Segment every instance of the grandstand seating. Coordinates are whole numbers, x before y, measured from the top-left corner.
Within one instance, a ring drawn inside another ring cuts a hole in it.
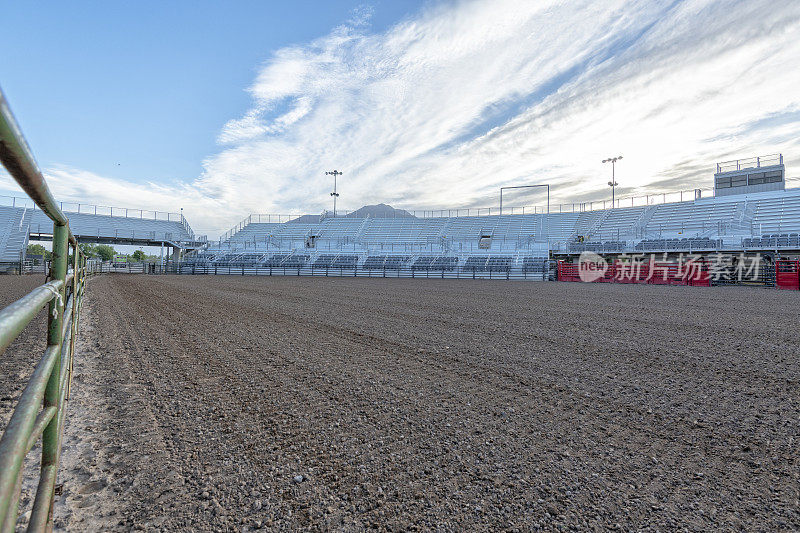
[[[513,261],[513,257],[503,256],[490,256],[486,264],[486,271],[493,272],[509,272],[511,269]]]
[[[432,264],[436,257],[434,256],[419,256],[414,262],[411,267],[412,270],[427,270],[431,269]]]
[[[314,268],[331,268],[336,258],[336,254],[320,254],[317,258],[313,265]]]
[[[753,219],[754,230],[760,233],[768,232],[773,233],[792,231],[798,231],[800,228],[800,195],[794,195],[778,194],[771,198],[765,198],[758,201]]]
[[[800,188],[644,206],[622,207],[599,211],[476,216],[378,218],[324,217],[316,224],[294,222],[282,223],[255,223],[246,225],[218,247],[223,250],[260,251],[267,253],[305,253],[310,255],[309,263],[316,268],[359,268],[366,270],[402,269],[454,271],[489,272],[534,268],[525,258],[548,256],[548,252],[573,253],[592,251],[599,253],[630,253],[650,251],[685,252],[762,247],[779,248],[799,247],[795,234],[800,234]],[[307,235],[316,235],[314,243],[305,243]]]
[[[467,271],[486,271],[486,265],[488,260],[488,256],[469,256],[462,267],[462,270]]]
[[[666,233],[677,232],[683,234],[718,228],[720,224],[732,222],[736,212],[744,200],[740,202],[733,201],[717,202],[701,201],[693,202],[683,202],[659,205],[647,223],[645,229],[648,233]]]
[[[355,269],[358,265],[359,256],[352,254],[320,254],[313,264],[313,268],[322,269]]]
[[[435,257],[430,265],[429,270],[446,271],[453,271],[456,269],[459,259],[458,257],[446,256],[448,257]]]
[[[367,270],[399,270],[404,268],[409,259],[409,256],[393,255],[383,255],[379,256],[368,256],[362,267]]]
[[[199,246],[189,225],[176,220],[159,220],[152,218],[98,215],[65,211],[73,235],[83,242],[151,243],[155,244],[163,242],[189,247]],[[53,222],[40,210],[27,207],[0,206],[0,263],[18,263],[28,243],[30,236],[46,236],[52,234]]]
[[[419,256],[414,262],[411,267],[412,270],[430,270],[451,272],[456,269],[459,261],[459,257],[449,256]]]
[[[523,257],[523,264],[522,268],[523,272],[543,272],[547,271],[548,267],[548,262],[547,258],[539,257]]]
[[[364,219],[350,218],[328,218],[323,221],[319,227],[318,236],[326,239],[340,241],[347,241],[356,239],[359,235],[361,228],[364,224]]]
[[[309,261],[311,256],[309,254],[289,253],[272,254],[267,260],[265,260],[261,266],[269,267],[298,268],[304,267]]]
[[[718,250],[721,246],[723,241],[718,239],[700,238],[675,238],[671,239],[667,239],[643,240],[636,244],[635,251],[701,251]]]
[[[595,239],[612,241],[633,234],[635,230],[635,225],[645,212],[646,207],[633,207],[625,208],[612,209],[601,211],[604,215],[599,224],[594,231],[590,232],[590,236]]]
[[[28,235],[25,222],[32,212],[28,209],[11,207],[0,207],[0,263],[17,263],[20,261],[22,252],[26,247]]]
[[[576,252],[591,251],[599,253],[604,252],[619,252],[624,251],[627,247],[627,243],[623,241],[605,241],[599,242],[578,242],[568,243],[568,250],[571,252]]]
[[[263,217],[252,217],[187,261],[297,268],[303,267],[378,270],[497,272],[534,268],[533,258],[549,256],[549,252],[564,253],[630,253],[652,251],[678,252],[753,249],[800,250],[800,188],[660,204],[591,211],[501,215],[380,218],[336,217],[305,217],[280,223]],[[76,213],[67,213],[74,234],[80,238],[143,238],[155,243],[192,240],[191,230],[181,222]],[[0,262],[18,261],[29,234],[50,233],[51,223],[39,212],[16,207],[0,207]]]
[[[177,221],[157,220],[152,219],[65,212],[69,220],[71,229],[75,237],[119,239],[139,239],[153,241],[175,242],[192,240],[194,236],[184,225]],[[35,234],[42,233],[49,234],[52,230],[52,222],[42,211],[34,210],[31,215],[29,232]]]
[[[784,233],[782,234],[765,234],[760,237],[752,238],[744,238],[742,244],[744,249],[766,249],[789,248],[795,250],[800,250],[800,234],[796,233]]]
[[[514,259],[509,256],[469,256],[461,269],[464,271],[483,272],[509,272],[512,267]]]
[[[579,217],[580,213],[555,213],[546,215],[537,215],[543,217],[542,224],[542,232],[550,238],[559,239],[566,239],[575,234],[574,229]]]
[[[286,268],[300,268],[305,266],[310,260],[311,256],[307,254],[297,254],[295,253],[286,258],[281,262],[279,266]]]

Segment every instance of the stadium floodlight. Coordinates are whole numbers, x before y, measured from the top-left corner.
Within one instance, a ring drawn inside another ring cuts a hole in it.
[[[612,162],[612,180],[607,183],[612,189],[612,208],[616,207],[615,206],[615,188],[618,184],[615,179],[615,163],[623,158],[620,154],[620,156],[605,159],[601,162],[604,163]]]
[[[334,191],[329,195],[333,197],[333,216],[336,217],[336,201],[339,196],[337,192],[337,176],[344,174],[337,170],[332,171],[326,171],[325,174],[334,176]]]

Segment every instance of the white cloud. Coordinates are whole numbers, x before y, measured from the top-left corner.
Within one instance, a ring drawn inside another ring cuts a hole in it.
[[[643,192],[673,184],[709,186],[714,161],[780,151],[800,162],[800,40],[800,4],[794,1],[725,1],[691,0],[669,4],[653,1],[553,1],[484,0],[436,4],[380,34],[368,32],[369,8],[355,14],[349,23],[308,44],[279,49],[260,70],[250,90],[254,105],[243,117],[230,119],[218,136],[222,150],[204,160],[204,172],[194,183],[176,186],[145,185],[133,192],[129,183],[109,188],[108,201],[146,204],[183,196],[192,225],[213,232],[252,212],[318,212],[328,207],[331,183],[323,171],[337,168],[345,173],[340,180],[340,206],[350,208],[381,201],[407,209],[496,204],[499,186],[543,181],[553,184],[554,201],[605,196],[609,170],[599,160],[622,153],[617,179],[623,188]],[[68,194],[71,186],[65,179],[57,184]]]
[[[368,202],[385,201],[402,206],[426,208],[456,205],[492,205],[501,184],[549,181],[559,199],[590,195],[604,196],[608,170],[599,160],[623,152],[618,179],[625,187],[646,191],[648,184],[674,178],[709,184],[715,160],[778,151],[797,154],[798,120],[782,125],[778,139],[773,128],[747,130],[747,125],[771,115],[795,112],[800,108],[798,62],[800,58],[800,10],[796,2],[684,2],[671,6],[655,2],[488,2],[445,3],[377,35],[344,26],[306,46],[280,50],[264,67],[251,88],[258,116],[230,148],[206,160],[202,184],[233,188],[233,196],[258,200],[247,205],[267,212],[286,208],[317,211],[327,207],[329,183],[323,171],[335,167],[346,172],[341,182],[342,204],[354,208]],[[287,99],[303,98],[308,105],[288,124],[265,113]],[[677,168],[707,168],[698,175],[680,176]]]

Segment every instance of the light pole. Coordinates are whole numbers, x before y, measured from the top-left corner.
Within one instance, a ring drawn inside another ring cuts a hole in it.
[[[325,174],[334,176],[334,191],[329,194],[333,197],[334,201],[333,216],[336,217],[336,201],[339,195],[336,191],[337,189],[337,177],[343,173],[337,170],[332,171],[326,171]]]
[[[623,158],[621,155],[616,157],[605,159],[601,162],[604,163],[612,162],[612,180],[607,183],[612,189],[612,208],[616,207],[615,206],[615,187],[619,184],[615,180],[615,163]]]

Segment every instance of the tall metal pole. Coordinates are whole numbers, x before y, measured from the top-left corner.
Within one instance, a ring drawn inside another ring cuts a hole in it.
[[[333,198],[334,202],[333,215],[335,219],[336,216],[336,202],[339,195],[337,192],[337,179],[338,175],[342,175],[343,173],[337,170],[332,171],[326,171],[325,174],[334,176],[334,191],[330,194]]]
[[[621,160],[623,156],[619,156],[605,159],[601,162],[603,163],[612,162],[612,180],[607,183],[612,189],[612,210],[615,206],[615,187],[618,183],[615,180],[615,165],[616,161]]]
[[[615,164],[616,160],[612,161],[612,208],[616,207],[615,206],[615,188],[616,184],[615,177]]]

